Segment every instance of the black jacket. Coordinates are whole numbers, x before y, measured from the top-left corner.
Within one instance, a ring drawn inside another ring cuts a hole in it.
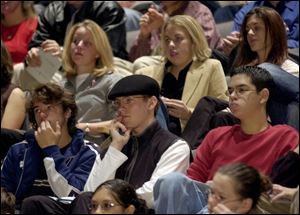
[[[128,54],[126,50],[126,30],[125,26],[126,18],[125,13],[121,6],[113,1],[85,1],[79,10],[74,16],[74,24],[82,21],[85,19],[89,19],[94,21],[100,25],[107,34],[112,48],[114,56],[124,59],[128,59]],[[41,43],[47,39],[55,40],[61,46],[63,46],[65,36],[68,23],[70,22],[75,11],[73,7],[65,1],[53,1],[39,17],[39,23],[36,31],[28,48],[39,47]]]

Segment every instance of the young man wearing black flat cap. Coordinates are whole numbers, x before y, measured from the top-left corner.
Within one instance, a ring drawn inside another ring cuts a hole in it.
[[[132,75],[122,79],[116,83],[108,95],[108,99],[112,100],[117,112],[117,118],[112,122],[110,130],[112,141],[105,154],[102,160],[96,163],[92,170],[93,176],[88,179],[87,185],[85,190],[89,191],[93,191],[104,181],[114,178],[119,178],[127,181],[135,187],[138,194],[147,201],[148,206],[152,208],[153,202],[153,187],[156,181],[159,177],[168,173],[176,171],[185,172],[189,165],[190,157],[190,149],[187,143],[183,140],[166,130],[161,128],[155,117],[155,113],[158,107],[160,89],[158,83],[153,79],[147,76],[141,75]]]
[[[108,99],[113,100],[117,113],[116,119],[112,121],[110,131],[112,140],[108,148],[104,150],[103,155],[98,157],[91,171],[91,173],[84,187],[84,191],[89,191],[78,196],[72,203],[69,213],[73,213],[80,214],[89,213],[89,209],[92,193],[101,183],[109,179],[118,178],[127,181],[135,187],[137,192],[142,198],[146,200],[148,206],[153,209],[153,187],[157,179],[162,176],[175,171],[185,173],[189,165],[190,159],[190,149],[187,143],[183,140],[161,127],[154,116],[158,106],[160,88],[157,82],[153,79],[147,76],[141,75],[132,75],[122,79],[116,83],[108,95]],[[36,207],[34,211],[44,212],[40,207]]]

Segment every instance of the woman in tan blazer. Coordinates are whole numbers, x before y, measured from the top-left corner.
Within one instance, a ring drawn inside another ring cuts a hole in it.
[[[161,40],[162,44],[164,64],[153,66],[140,69],[135,73],[147,75],[157,80],[161,87],[162,99],[167,106],[170,117],[170,124],[169,129],[175,134],[180,135],[191,115],[200,98],[207,96],[215,97],[220,99],[229,100],[226,95],[227,87],[225,76],[221,64],[218,60],[210,59],[211,51],[207,42],[202,28],[194,18],[186,15],[179,15],[170,18],[163,27]]]

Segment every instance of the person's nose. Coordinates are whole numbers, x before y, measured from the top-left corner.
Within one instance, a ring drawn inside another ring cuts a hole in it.
[[[170,40],[168,46],[171,48],[175,47],[175,44],[173,40]]]
[[[39,115],[38,115],[41,120],[42,121],[46,120],[46,119],[48,115],[45,111],[40,111]]]
[[[248,35],[254,35],[254,31],[250,28],[248,31]]]

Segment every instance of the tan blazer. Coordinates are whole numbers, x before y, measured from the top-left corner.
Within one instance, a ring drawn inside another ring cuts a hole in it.
[[[182,100],[188,107],[192,111],[193,111],[198,102],[202,97],[206,96],[210,96],[229,101],[226,95],[227,85],[224,73],[221,64],[218,60],[210,59],[205,60],[207,61],[201,62],[197,61],[193,62],[187,74],[183,91]],[[153,78],[158,82],[161,88],[164,76],[164,64],[159,64],[161,65],[151,66],[137,70],[134,74],[141,74],[149,76]],[[187,120],[180,120],[182,129],[183,130],[187,124]]]

